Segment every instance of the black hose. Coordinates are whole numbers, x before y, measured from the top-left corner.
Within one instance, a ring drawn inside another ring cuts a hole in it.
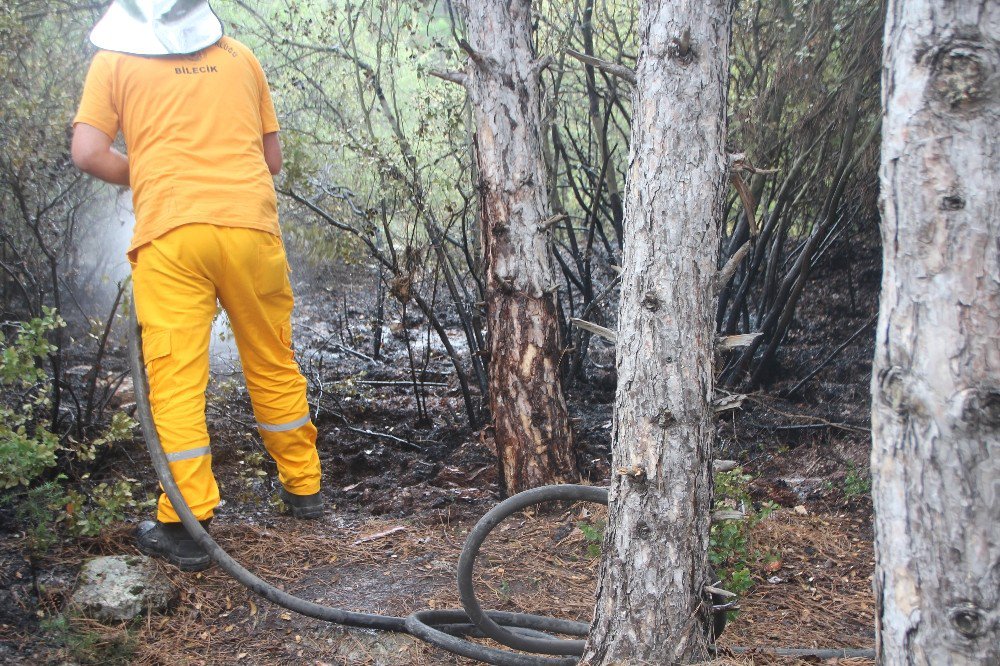
[[[141,349],[141,332],[132,307],[129,342],[129,356],[136,399],[136,412],[156,472],[163,489],[191,537],[204,549],[219,566],[241,583],[257,594],[279,605],[304,615],[344,625],[402,632],[406,631],[404,618],[352,612],[320,605],[281,591],[247,570],[229,556],[211,537],[190,510],[174,480],[156,430],[148,397],[149,388]]]
[[[604,488],[574,485],[555,485],[528,490],[508,498],[485,514],[469,534],[458,563],[458,583],[461,601],[473,622],[489,637],[504,645],[519,650],[544,654],[569,655],[582,655],[585,641],[534,637],[516,634],[503,629],[484,612],[475,595],[473,583],[473,571],[475,560],[481,546],[491,531],[509,516],[529,506],[554,500],[575,501],[585,501],[608,504],[608,491]],[[575,631],[563,633],[586,637],[590,627],[582,623],[574,623]]]
[[[148,397],[149,389],[142,352],[141,333],[133,306],[130,320],[129,341],[129,356],[136,399],[136,412],[154,468],[164,491],[189,534],[224,571],[253,592],[278,605],[306,616],[348,626],[408,633],[456,654],[499,666],[533,666],[544,665],[567,666],[578,663],[576,658],[553,659],[517,654],[473,643],[458,636],[481,636],[504,626],[512,628],[513,632],[500,629],[510,636],[549,641],[546,631],[586,637],[588,628],[586,624],[526,614],[497,612],[484,613],[476,602],[477,618],[486,619],[489,624],[479,628],[466,611],[460,609],[419,611],[406,618],[348,611],[307,601],[276,588],[243,567],[215,542],[192,513],[174,480],[156,430]],[[558,499],[570,499],[574,489],[583,494],[580,498],[607,502],[606,490],[580,486],[555,486],[533,490],[529,504]],[[472,532],[484,538],[499,520],[483,532],[482,520]],[[471,581],[474,558],[465,558],[467,565],[463,573]],[[515,495],[486,515],[496,517],[497,510],[521,496]]]
[[[433,625],[441,623],[471,621],[482,634],[504,645],[523,651],[562,656],[558,658],[521,655],[491,648],[489,663],[517,666],[568,666],[578,663],[576,656],[582,655],[585,641],[554,638],[547,634],[556,633],[587,638],[589,624],[527,614],[484,612],[474,594],[473,571],[479,549],[488,536],[504,519],[526,507],[550,501],[586,501],[607,504],[607,489],[580,485],[554,485],[524,491],[505,500],[484,515],[469,534],[459,559],[458,570],[458,584],[464,611],[419,611],[408,616],[406,626],[410,633],[434,645],[461,655],[488,661],[463,651],[468,645],[481,650],[479,645],[458,639]],[[523,630],[509,631],[502,625]]]
[[[142,354],[141,333],[133,307],[131,311],[128,348],[136,401],[136,412],[154,468],[164,491],[189,534],[225,572],[253,592],[278,605],[306,616],[348,626],[406,633],[453,653],[496,666],[572,666],[578,663],[585,641],[555,638],[552,633],[586,638],[590,626],[584,623],[528,614],[483,610],[475,595],[472,582],[476,555],[489,534],[502,520],[528,506],[551,501],[586,501],[607,504],[608,494],[605,488],[575,485],[556,485],[528,490],[506,499],[483,516],[470,533],[459,559],[458,584],[464,609],[425,610],[403,617],[354,612],[310,602],[276,588],[243,567],[215,542],[192,513],[174,479],[156,430],[149,401],[149,387]],[[548,657],[521,654],[480,645],[462,637],[488,637],[514,649],[556,656]],[[724,613],[717,617],[716,636],[724,625]],[[797,654],[811,654],[819,651],[801,650]],[[750,651],[746,648],[733,648],[734,651]],[[874,651],[847,651],[868,654]]]

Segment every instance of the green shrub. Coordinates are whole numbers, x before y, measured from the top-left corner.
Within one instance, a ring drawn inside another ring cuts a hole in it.
[[[0,489],[9,489],[19,485],[26,486],[46,470],[56,465],[56,452],[60,448],[58,437],[43,428],[34,428],[31,434],[25,421],[30,417],[16,414],[4,408],[0,408]]]
[[[76,489],[69,489],[65,496],[65,503],[59,513],[64,516],[67,529],[71,534],[81,536],[96,536],[106,526],[120,520],[128,511],[154,503],[154,500],[139,502],[134,497],[135,480],[126,478],[111,482],[100,482],[83,492]]]
[[[587,544],[587,556],[592,558],[600,555],[606,524],[604,520],[598,520],[594,523],[584,522],[577,523],[579,528],[583,534]]]
[[[19,522],[26,526],[26,541],[28,552],[39,555],[47,551],[59,541],[59,523],[63,522],[66,497],[61,485],[62,479],[55,481],[48,481],[29,489],[17,501],[15,514]]]
[[[869,495],[871,491],[871,483],[870,476],[867,472],[859,471],[853,464],[849,465],[847,475],[845,476],[843,489],[845,497],[849,498],[865,496]]]
[[[771,502],[765,503],[759,510],[754,508],[748,489],[751,477],[743,473],[741,467],[728,472],[720,472],[715,475],[715,493],[714,510],[737,510],[745,514],[745,520],[724,520],[711,524],[710,535],[709,560],[722,582],[723,587],[737,594],[743,594],[753,586],[751,567],[755,563],[772,561],[776,558],[772,554],[750,551],[750,534],[754,526],[776,510],[778,506]],[[592,522],[582,521],[576,524],[584,535],[588,557],[599,556],[606,526],[605,521]]]
[[[58,436],[51,432],[41,420],[51,406],[48,392],[50,379],[40,361],[57,350],[46,338],[53,331],[66,325],[52,309],[45,309],[44,316],[20,324],[11,345],[0,339],[0,397],[7,398],[0,402],[0,489],[9,489],[18,486],[27,486],[47,469],[57,464],[57,453],[61,447]]]
[[[104,627],[81,621],[77,618],[64,614],[44,618],[40,624],[40,630],[49,640],[64,649],[69,662],[106,666],[132,663],[138,644],[134,630],[136,626],[135,622],[121,627]],[[100,631],[94,627],[101,627]]]
[[[139,506],[133,496],[135,481],[128,479],[93,482],[86,470],[101,449],[130,438],[136,422],[124,413],[116,413],[101,436],[78,442],[68,435],[61,438],[49,423],[51,378],[44,365],[44,359],[58,350],[48,340],[49,334],[67,324],[54,310],[45,308],[42,317],[18,323],[11,342],[0,339],[0,490],[9,491],[6,502],[16,505],[16,516],[27,528],[29,549],[39,554],[53,545],[62,533],[80,536],[94,536],[105,526],[122,518],[127,510]],[[71,478],[61,471],[74,470],[78,476]]]
[[[711,524],[709,559],[726,589],[741,595],[752,587],[751,565],[759,561],[769,559],[767,554],[750,551],[750,534],[754,526],[773,512],[778,507],[772,502],[768,502],[759,509],[755,509],[748,490],[751,477],[743,473],[741,467],[728,472],[720,472],[715,475],[715,510],[737,510],[746,515],[744,520],[724,520]]]
[[[55,479],[35,485],[19,496],[16,503],[15,515],[20,522],[26,526],[26,543],[28,551],[34,555],[42,555],[58,542],[63,535],[78,536],[96,536],[106,526],[122,519],[127,512],[155,504],[154,497],[139,501],[134,498],[135,481],[131,479],[94,483],[86,476],[71,487],[66,487],[67,479],[65,475],[58,475]]]

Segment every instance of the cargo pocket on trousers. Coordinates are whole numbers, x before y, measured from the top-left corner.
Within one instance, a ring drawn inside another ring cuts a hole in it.
[[[288,274],[289,268],[283,246],[279,243],[272,245],[262,245],[258,247],[257,268],[254,278],[255,282],[255,291],[259,297],[269,296],[285,291],[289,286]]]
[[[294,362],[294,352],[292,346],[292,330],[290,321],[286,321],[280,325],[278,330],[279,338],[282,344],[282,349],[281,356],[285,362]]]
[[[155,360],[167,356],[171,353],[171,343],[170,330],[160,330],[143,334],[142,342],[143,350],[143,359],[148,371],[151,363]]]

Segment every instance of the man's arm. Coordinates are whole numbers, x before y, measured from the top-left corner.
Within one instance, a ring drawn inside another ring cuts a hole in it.
[[[78,122],[75,126],[71,146],[71,154],[74,164],[84,172],[106,182],[116,185],[129,186],[129,164],[126,156],[112,147],[113,139],[102,131],[86,123]]]
[[[281,148],[278,136],[278,132],[271,132],[263,135],[263,148],[265,161],[271,174],[276,175],[281,172],[283,160]]]

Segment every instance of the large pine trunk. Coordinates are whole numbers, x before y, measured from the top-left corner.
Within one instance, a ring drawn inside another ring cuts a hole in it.
[[[618,383],[614,420],[613,475],[610,492],[610,511],[594,621],[583,664],[667,664],[696,661],[708,657],[710,602],[702,590],[707,583],[707,557],[712,486],[711,463],[715,429],[713,412],[714,284],[727,169],[725,154],[727,71],[731,8],[729,0],[661,2],[642,0],[639,21],[640,45],[625,209],[623,273],[617,349]]]
[[[504,483],[509,494],[551,483],[572,482],[578,479],[571,429],[560,379],[560,336],[556,300],[557,287],[551,264],[548,191],[541,142],[541,121],[538,77],[540,64],[533,53],[530,0],[480,0],[466,3],[471,59],[466,85],[475,114],[489,341],[489,399],[494,421],[494,434]]]
[[[1000,166],[1000,84],[1000,4],[993,0],[898,0],[889,3],[884,45],[882,170],[884,270],[872,389],[873,454],[871,467],[876,518],[876,594],[879,659],[882,664],[1000,664]]]

